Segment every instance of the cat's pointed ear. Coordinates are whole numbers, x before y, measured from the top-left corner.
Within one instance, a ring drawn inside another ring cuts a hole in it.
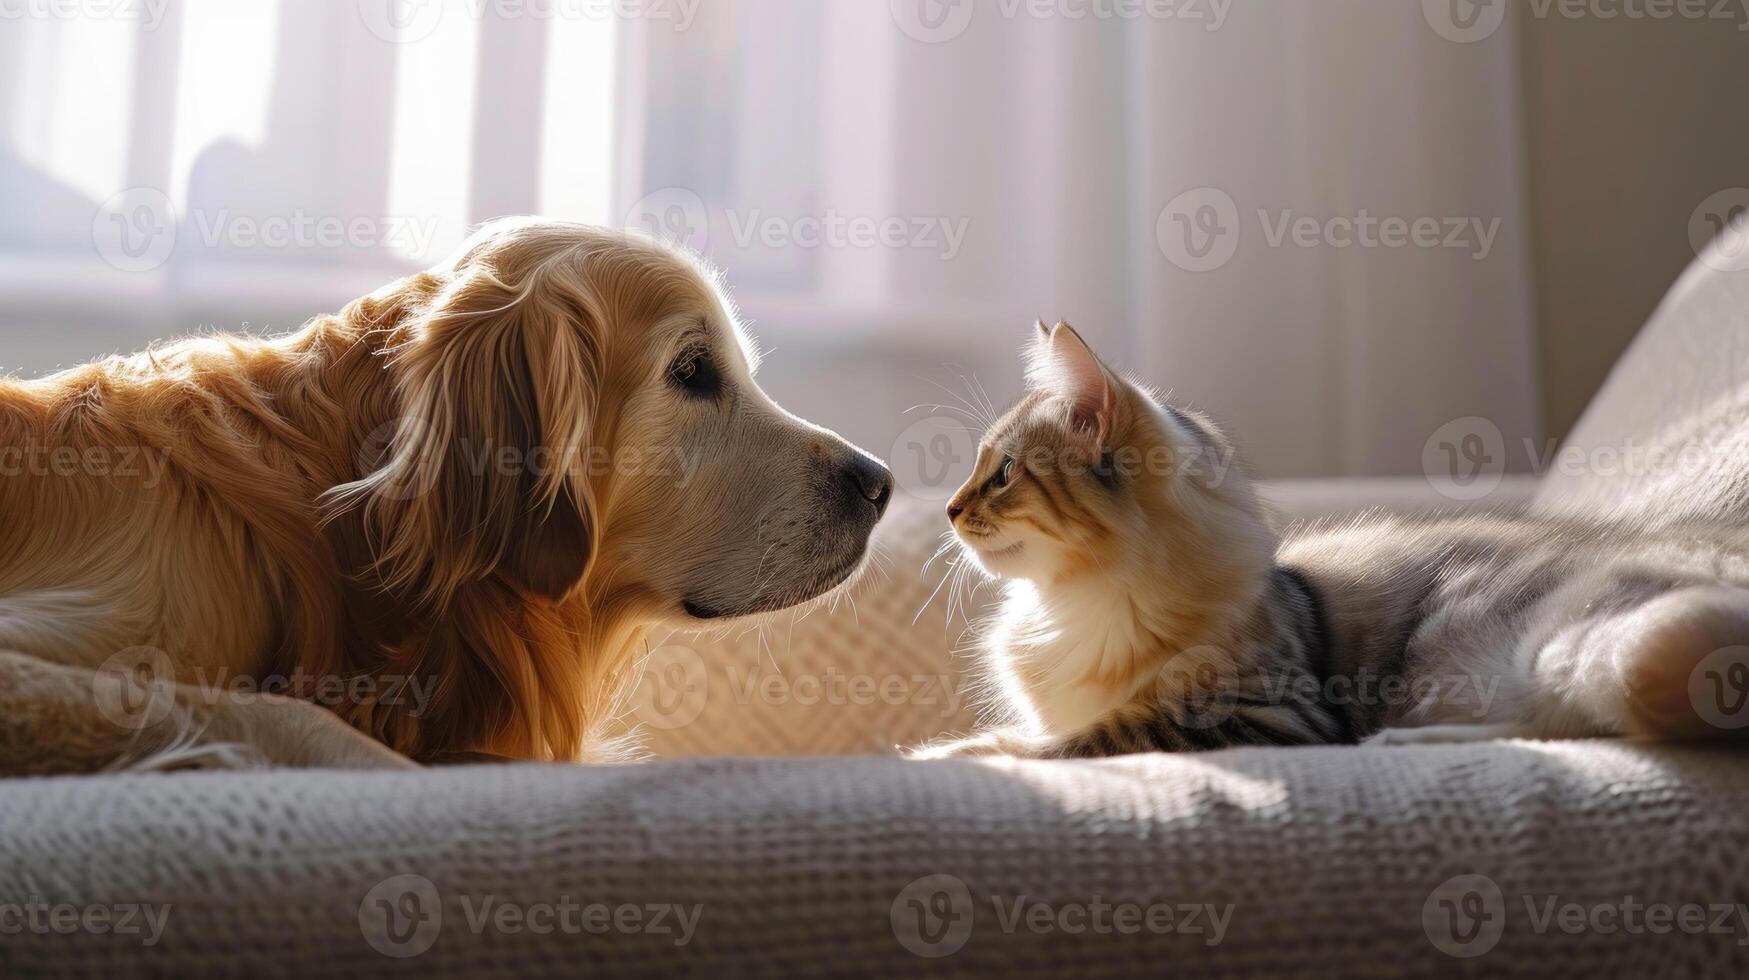
[[[1066,401],[1069,405],[1073,424],[1090,435],[1102,448],[1110,436],[1118,408],[1117,380],[1104,366],[1079,334],[1064,321],[1046,331],[1040,321],[1038,337],[1028,352],[1027,381],[1029,388]]]

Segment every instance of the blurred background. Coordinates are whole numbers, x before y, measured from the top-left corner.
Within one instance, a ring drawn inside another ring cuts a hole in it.
[[[1017,350],[1035,317],[1073,321],[1111,362],[1223,420],[1265,477],[1420,474],[1450,426],[1482,434],[1490,462],[1523,472],[1565,431],[1675,276],[1749,199],[1749,136],[1739,105],[1749,86],[1749,4],[1711,0],[299,0],[0,0],[0,371],[28,376],[199,329],[283,331],[443,256],[480,220],[518,212],[637,228],[685,242],[718,264],[767,357],[761,379],[778,401],[887,457],[912,495],[945,499],[971,461],[965,414],[986,414],[1018,393]]]

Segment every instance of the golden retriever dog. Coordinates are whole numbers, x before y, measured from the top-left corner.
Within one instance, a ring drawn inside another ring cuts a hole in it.
[[[716,280],[693,259],[648,240],[586,226],[515,219],[487,225],[446,264],[394,283],[284,337],[190,339],[29,381],[0,379],[0,774],[256,764],[391,767],[478,753],[536,761],[617,758],[607,731],[653,628],[717,625],[825,595],[858,574],[893,487],[885,467],[831,432],[787,414],[754,383],[755,356]]]

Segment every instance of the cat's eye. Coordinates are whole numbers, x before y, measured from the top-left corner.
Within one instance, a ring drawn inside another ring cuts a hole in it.
[[[1001,464],[996,473],[990,480],[990,487],[995,488],[1001,488],[1006,486],[1011,480],[1016,462],[1012,456],[1004,456]]]

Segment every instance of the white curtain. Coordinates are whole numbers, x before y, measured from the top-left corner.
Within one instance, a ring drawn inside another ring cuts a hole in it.
[[[716,9],[694,32],[645,34],[646,77],[661,78],[676,127],[652,135],[623,195],[687,188],[703,198],[707,248],[727,269],[763,338],[823,371],[853,370],[856,360],[833,356],[837,343],[928,351],[933,365],[972,366],[991,390],[1012,393],[1014,350],[1034,316],[1070,318],[1113,360],[1225,420],[1263,472],[1275,474],[1419,473],[1425,443],[1446,421],[1485,416],[1512,446],[1539,434],[1511,23],[1481,43],[1453,43],[1433,29],[1421,5],[1360,0],[1262,0],[1174,5],[1182,17],[1066,18],[1061,12],[1113,5],[1019,4],[1006,0],[818,4],[807,0],[748,0]],[[789,249],[790,265],[728,227],[751,210],[790,215],[826,212],[964,223],[964,244],[950,259],[940,247]],[[1310,247],[1273,243],[1285,218],[1438,220],[1438,247],[1337,247],[1359,233],[1338,230]],[[1198,215],[1211,187],[1232,203],[1232,257],[1211,272],[1175,265],[1161,238],[1182,232],[1167,205]],[[896,419],[908,398],[836,389],[819,393],[821,411],[851,399],[884,420]]]
[[[1511,22],[1483,41],[1456,44],[1430,27],[1425,4],[1348,0],[1048,0],[528,0],[168,0],[117,6],[155,19],[0,20],[0,296],[13,311],[0,369],[42,369],[206,324],[281,329],[438,256],[479,220],[514,211],[640,226],[684,238],[717,261],[771,356],[765,381],[792,409],[834,425],[881,455],[900,456],[917,412],[974,373],[996,403],[1016,393],[1016,349],[1033,317],[1069,318],[1115,363],[1216,414],[1266,475],[1418,473],[1428,437],[1454,417],[1486,416],[1511,446],[1538,434]],[[1467,220],[1494,230],[1483,257],[1471,248],[1338,246],[1325,231],[1296,246],[1293,221],[1360,218]],[[142,187],[175,213],[174,249],[133,259],[104,236],[140,228]],[[363,222],[342,241],[264,245],[246,232],[271,220],[299,218]],[[1183,250],[1187,232],[1224,234],[1201,259]]]

